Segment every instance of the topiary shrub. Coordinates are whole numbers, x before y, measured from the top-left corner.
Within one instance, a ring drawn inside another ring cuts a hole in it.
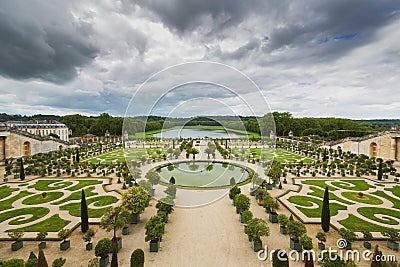
[[[137,249],[132,253],[130,263],[130,267],[143,267],[144,265],[144,261],[145,261],[144,257],[144,253],[142,249]]]

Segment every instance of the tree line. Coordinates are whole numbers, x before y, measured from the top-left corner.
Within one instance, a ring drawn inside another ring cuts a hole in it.
[[[296,136],[317,136],[325,140],[337,140],[351,136],[356,137],[387,129],[396,124],[399,120],[389,120],[371,121],[363,120],[359,121],[343,118],[313,118],[309,117],[295,118],[290,112],[274,112],[271,114],[267,114],[261,117],[249,116],[243,116],[239,117],[231,116],[218,116],[187,118],[168,118],[157,116],[145,116],[130,118],[126,118],[125,124],[130,134],[147,131],[153,131],[186,125],[189,126],[222,126],[229,129],[245,131],[262,134],[264,136],[268,136],[270,132],[265,129],[271,129],[272,124],[275,123],[277,136],[288,136],[290,131]],[[114,117],[106,113],[97,116],[69,115],[62,117],[54,115],[42,115],[40,114],[32,116],[10,115],[3,113],[0,116],[0,121],[17,120],[25,121],[35,119],[39,120],[52,119],[58,120],[67,125],[73,132],[72,137],[82,136],[89,133],[100,136],[104,136],[107,130],[112,135],[121,135],[124,122],[124,118],[120,117]],[[274,122],[271,121],[270,117],[274,117]]]

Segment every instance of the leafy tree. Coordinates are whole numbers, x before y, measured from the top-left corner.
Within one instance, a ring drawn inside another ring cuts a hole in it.
[[[321,225],[324,232],[328,232],[330,227],[330,214],[329,195],[329,191],[327,186],[325,189],[323,201],[321,217]]]
[[[279,214],[277,218],[278,219],[278,223],[283,227],[286,227],[289,222],[289,218],[284,214]]]
[[[348,229],[344,228],[340,228],[338,231],[338,234],[344,239],[349,242],[353,242],[357,240],[357,235],[352,231]]]
[[[155,241],[159,240],[162,236],[164,232],[164,224],[157,215],[152,217],[146,222],[145,227],[146,231],[145,232],[145,241]]]
[[[133,214],[139,214],[143,212],[148,205],[149,201],[149,198],[147,193],[143,188],[139,187],[132,187],[122,194],[122,205],[125,209]]]
[[[44,254],[42,248],[41,250],[40,248],[39,253],[37,264],[37,267],[48,267],[48,265]]]
[[[253,213],[249,210],[244,210],[246,211],[242,212],[242,217],[244,224],[247,224],[253,217]]]
[[[238,187],[237,186],[233,186],[230,190],[229,193],[229,197],[232,201],[236,195],[241,193],[241,189]]]
[[[326,242],[326,236],[325,232],[319,232],[316,234],[316,238],[322,243]]]
[[[267,223],[263,220],[259,218],[254,218],[249,221],[248,222],[246,232],[252,239],[252,240],[260,242],[261,240],[260,238],[263,236],[269,236],[270,232],[270,230]]]
[[[139,249],[134,250],[131,255],[130,266],[131,267],[144,267],[144,258],[145,256],[143,250],[138,248]]]
[[[70,237],[72,233],[71,230],[67,229],[61,229],[58,233],[58,237],[63,240],[64,243],[66,241],[68,237]]]
[[[235,205],[237,209],[239,212],[240,213],[245,212],[243,211],[249,210],[250,206],[250,198],[243,194],[237,194],[234,199]]]
[[[287,226],[288,233],[291,239],[296,242],[299,242],[300,237],[306,234],[307,232],[305,225],[301,222],[297,221],[290,221],[289,219],[289,222]]]
[[[85,193],[84,189],[82,189],[81,198],[81,230],[84,234],[85,233],[87,232],[89,228],[88,215],[87,205],[86,200]]]
[[[21,239],[24,235],[24,231],[18,230],[12,230],[12,231],[7,233],[10,238],[16,242],[21,240]]]
[[[101,218],[100,225],[100,227],[104,229],[108,232],[113,231],[113,243],[117,243],[116,232],[117,230],[122,228],[127,224],[129,223],[129,213],[122,207],[118,206],[116,207],[109,207]]]
[[[82,238],[85,242],[90,243],[93,238],[95,235],[95,234],[94,230],[90,229],[88,229],[84,236]]]
[[[264,208],[266,208],[270,210],[272,214],[276,214],[276,209],[279,208],[279,203],[270,196],[265,199],[264,200],[263,204]]]
[[[174,207],[174,202],[172,198],[170,197],[166,197],[159,200],[156,205],[157,212],[165,212],[168,216],[174,210],[173,205]]]
[[[112,246],[112,243],[110,239],[108,238],[103,238],[96,244],[95,251],[95,256],[103,258],[107,258],[108,255]]]
[[[157,185],[160,181],[161,177],[160,176],[157,172],[151,171],[150,171],[146,173],[145,178],[149,180],[149,182],[153,185],[151,186]]]

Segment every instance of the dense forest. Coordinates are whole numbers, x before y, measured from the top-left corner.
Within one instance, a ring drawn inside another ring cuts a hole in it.
[[[273,115],[275,122],[277,136],[287,136],[291,130],[295,136],[316,136],[324,140],[336,140],[351,136],[361,136],[390,128],[395,125],[400,125],[400,120],[354,120],[342,118],[294,118],[290,112],[274,112]],[[200,117],[190,118],[168,118],[155,116],[130,118],[128,123],[129,129],[129,133],[148,131],[152,131],[186,125],[187,126],[217,126],[221,125],[228,129],[241,130],[246,130],[249,132],[260,133],[260,126],[263,127],[268,123],[268,115],[261,117],[245,117],[223,116]],[[10,115],[3,113],[0,116],[0,122],[15,120],[21,121],[50,119],[51,120],[58,120],[66,124],[73,132],[73,137],[78,136],[82,136],[88,133],[101,136],[107,131],[112,135],[121,135],[124,119],[120,117],[114,117],[106,113],[96,117],[89,117],[76,114],[62,117],[54,115],[44,115],[40,114],[32,116]],[[269,131],[262,134],[269,135]]]

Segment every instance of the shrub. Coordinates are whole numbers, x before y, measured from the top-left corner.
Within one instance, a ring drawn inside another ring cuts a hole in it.
[[[62,257],[55,259],[52,264],[52,267],[61,267],[65,264],[66,260],[65,258],[60,258]]]
[[[65,242],[68,237],[70,237],[72,232],[70,231],[72,230],[67,229],[63,229],[58,232],[58,237],[61,239]]]
[[[286,227],[289,222],[289,218],[284,214],[279,214],[277,218],[278,218],[278,222],[281,226]]]
[[[241,194],[237,194],[234,198],[235,205],[240,214],[241,213],[249,209],[250,207],[250,199],[245,195]]]
[[[313,247],[312,238],[306,235],[302,235],[304,236],[301,236],[299,240],[301,245],[305,250],[309,250],[313,249]]]
[[[357,240],[357,235],[352,231],[344,228],[340,228],[338,231],[339,235],[344,239],[349,242],[352,242]]]
[[[303,223],[302,223],[298,221],[290,221],[289,219],[289,222],[287,226],[288,232],[289,235],[291,239],[297,242],[299,242],[300,237],[304,235],[307,231],[306,228]]]
[[[16,230],[12,230],[14,231],[8,232],[8,236],[13,240],[17,242],[18,241],[24,236],[24,231]]]
[[[143,267],[144,265],[144,253],[142,249],[136,249],[136,250],[132,252],[131,257],[130,263],[130,267]]]
[[[103,258],[106,258],[108,255],[112,246],[112,241],[108,238],[102,238],[97,244],[95,248],[95,256]]]
[[[0,266],[3,267],[24,267],[24,260],[22,259],[11,259],[6,261]]]
[[[48,234],[46,231],[42,231],[38,233],[36,237],[36,240],[39,241],[44,241]]]
[[[289,267],[289,260],[285,251],[283,250],[277,249],[277,251],[276,249],[272,255],[272,266],[275,267]],[[279,253],[279,257],[278,255]]]
[[[247,210],[242,213],[243,222],[246,224],[253,218],[253,215],[251,211],[249,210]]]
[[[316,238],[322,243],[326,242],[326,234],[323,232],[319,232],[316,234]]]
[[[90,229],[88,229],[88,230],[82,238],[85,242],[90,243],[92,239],[95,235],[95,234],[94,230]]]
[[[230,189],[229,193],[229,197],[232,201],[236,195],[241,193],[241,189],[236,186],[234,186]]]

